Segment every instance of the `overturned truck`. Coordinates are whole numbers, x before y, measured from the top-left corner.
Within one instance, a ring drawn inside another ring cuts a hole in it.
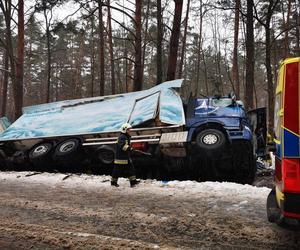
[[[53,167],[68,165],[71,170],[83,163],[87,165],[94,165],[100,168],[112,165],[114,156],[114,147],[121,125],[126,122],[132,124],[132,147],[148,154],[134,153],[132,158],[140,176],[144,178],[164,178],[175,173],[180,173],[178,178],[185,178],[201,180],[220,180],[235,181],[243,183],[251,183],[255,175],[255,159],[252,139],[252,133],[244,110],[241,103],[235,100],[233,96],[223,97],[190,98],[185,103],[178,93],[184,80],[166,82],[147,90],[136,92],[100,97],[63,101],[26,107],[23,110],[23,115],[11,125],[3,125],[3,131],[0,135],[0,165],[2,169],[9,166],[38,167],[47,170]]]

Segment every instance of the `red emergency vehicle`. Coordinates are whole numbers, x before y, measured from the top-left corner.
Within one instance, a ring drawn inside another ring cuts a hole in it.
[[[285,223],[286,219],[294,221],[300,225],[300,139],[300,67],[300,57],[283,60],[280,66],[276,90],[274,127],[275,137],[274,141],[276,146],[275,155],[275,186],[269,194],[267,202],[267,212],[269,221],[274,222],[278,224]]]

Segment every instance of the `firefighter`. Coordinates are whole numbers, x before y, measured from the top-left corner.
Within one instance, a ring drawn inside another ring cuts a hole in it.
[[[119,187],[118,182],[117,184],[118,179],[122,174],[125,171],[127,171],[129,175],[130,186],[133,187],[139,183],[140,182],[136,179],[134,166],[132,164],[130,158],[130,154],[133,149],[131,148],[130,143],[130,129],[133,127],[128,123],[126,123],[121,126],[121,133],[118,138],[116,145],[116,152],[115,156],[113,172],[112,171],[111,185],[117,187]]]

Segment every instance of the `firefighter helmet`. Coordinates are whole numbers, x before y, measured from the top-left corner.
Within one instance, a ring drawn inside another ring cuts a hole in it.
[[[128,129],[132,128],[131,124],[127,123],[124,123],[121,127],[121,131],[122,133],[126,133]]]

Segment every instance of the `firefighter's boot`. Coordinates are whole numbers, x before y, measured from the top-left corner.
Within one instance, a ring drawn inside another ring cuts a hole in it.
[[[140,183],[140,181],[135,179],[134,180],[130,180],[130,187],[134,187]]]
[[[111,181],[111,186],[119,187],[119,186],[116,181]]]

